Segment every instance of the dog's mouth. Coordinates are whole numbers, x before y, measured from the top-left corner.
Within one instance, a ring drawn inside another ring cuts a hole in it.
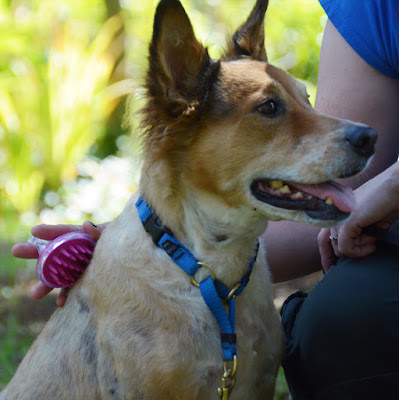
[[[354,195],[351,189],[332,181],[318,184],[301,184],[297,183],[262,179],[256,179],[251,185],[251,192],[257,200],[284,209],[302,211],[306,213],[310,218],[324,221],[331,220],[338,221],[347,218],[350,213],[356,209],[356,203]]]

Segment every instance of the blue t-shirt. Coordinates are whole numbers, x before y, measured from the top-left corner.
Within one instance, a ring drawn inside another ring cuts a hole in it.
[[[327,15],[333,24],[351,47],[370,65],[382,73],[390,77],[399,78],[399,0],[319,0]]]

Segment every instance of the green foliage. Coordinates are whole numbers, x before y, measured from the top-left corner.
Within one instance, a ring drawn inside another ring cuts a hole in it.
[[[2,388],[12,377],[15,372],[15,367],[23,357],[29,348],[36,335],[31,333],[27,335],[26,329],[19,320],[15,312],[15,300],[12,300],[9,307],[4,325],[0,326],[0,388]],[[0,312],[5,311],[0,308]]]
[[[98,137],[104,133],[104,124],[115,106],[117,96],[109,87],[109,80],[119,55],[112,46],[123,25],[121,17],[115,16],[105,22],[95,23],[98,11],[88,12],[91,8],[95,10],[102,9],[102,2],[93,0],[84,14],[78,2],[70,2],[67,8],[65,3],[46,1],[32,2],[29,6],[23,2],[2,3],[0,10],[0,49],[2,56],[0,63],[0,176],[1,200],[19,213],[35,208],[44,188],[58,189],[62,181],[76,175],[76,164],[89,150]]]
[[[317,0],[270,0],[269,7],[266,18],[266,42],[270,62],[287,70],[298,78],[316,86],[321,38],[325,22],[324,13]],[[182,2],[193,24],[197,35],[210,49],[211,56],[216,57],[220,56],[225,46],[226,38],[233,33],[244,21],[253,7],[255,0],[183,0]],[[151,37],[153,14],[157,5],[157,0],[142,2],[131,0],[124,0],[125,14],[127,28],[130,39],[128,47],[130,66],[134,76],[142,76],[145,69],[147,45]]]
[[[290,1],[284,0],[275,0],[271,5],[270,13],[267,17],[267,44],[270,45],[270,57],[271,61],[280,67],[287,70],[297,78],[310,82],[315,86],[317,82],[318,64],[322,34],[326,20],[323,10],[317,1],[311,0],[294,0]]]

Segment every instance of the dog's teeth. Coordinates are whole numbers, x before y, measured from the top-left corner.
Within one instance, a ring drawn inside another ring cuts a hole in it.
[[[282,188],[284,186],[282,181],[270,181],[269,183],[271,187],[275,189]]]
[[[325,199],[325,203],[328,205],[332,205],[334,204],[332,198],[330,197],[328,197]]]
[[[304,194],[300,191],[297,192],[291,197],[296,200],[300,200],[304,199]]]
[[[291,190],[288,185],[284,185],[280,190],[281,193],[286,194],[291,194]]]

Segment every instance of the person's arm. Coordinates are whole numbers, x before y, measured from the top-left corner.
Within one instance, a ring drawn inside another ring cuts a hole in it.
[[[399,81],[388,77],[379,72],[366,63],[347,43],[332,24],[328,20],[323,39],[320,59],[318,87],[315,107],[318,111],[338,117],[364,123],[375,129],[378,133],[376,153],[367,171],[354,178],[340,181],[354,188],[377,175],[395,162],[397,158],[399,147]],[[319,229],[305,226],[290,222],[271,222],[262,238],[267,250],[267,256],[273,279],[276,282],[288,280],[320,270],[321,266],[317,240]]]

